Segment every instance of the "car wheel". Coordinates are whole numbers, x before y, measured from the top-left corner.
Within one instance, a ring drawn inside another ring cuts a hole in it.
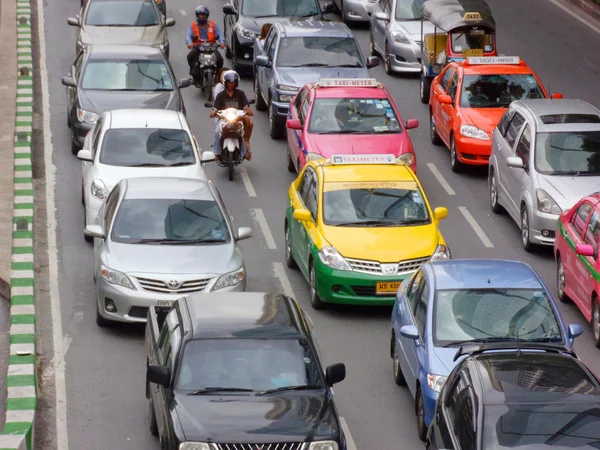
[[[454,137],[452,135],[450,138],[450,154],[451,170],[456,173],[461,173],[464,169],[464,165],[463,163],[459,161],[457,154]]]
[[[394,333],[392,335],[393,357],[392,356],[393,362],[393,374],[395,383],[400,386],[406,386],[406,381],[401,369],[399,361],[397,346],[396,346]]]
[[[391,75],[393,72],[391,66],[389,48],[389,46],[387,40],[385,44],[384,59],[384,66],[386,74]]]
[[[557,287],[558,297],[561,302],[566,303],[571,302],[569,296],[565,293],[566,277],[562,260],[560,256],[557,256]]]
[[[421,102],[425,104],[429,103],[431,86],[431,78],[427,77],[422,73],[421,72],[420,81],[420,96]]]
[[[149,427],[150,431],[153,436],[159,436],[158,424],[157,423],[155,408],[154,407],[152,398],[150,398],[149,401],[149,412],[150,420]]]
[[[372,56],[377,56],[377,51],[375,47],[373,31],[371,28],[369,36],[370,37],[369,42],[369,46],[370,52]]]
[[[232,59],[232,52],[228,43],[227,44],[227,40],[224,41],[226,41],[226,45],[225,54],[226,58]]]
[[[425,422],[424,400],[421,387],[420,386],[417,388],[416,403],[417,427],[418,436],[424,442],[426,437],[427,432],[427,428]]]
[[[293,257],[291,248],[292,248],[291,234],[289,228],[289,226],[286,222],[285,229],[285,256],[286,264],[289,268],[293,269],[297,269],[297,264]]]
[[[287,155],[287,159],[288,161],[287,168],[290,173],[294,173],[296,172],[296,168],[292,159],[290,150],[288,144]]]
[[[522,244],[525,251],[529,252],[533,251],[535,246],[530,240],[530,226],[527,209],[525,205],[523,205],[521,211],[521,232]]]
[[[597,348],[600,348],[600,308],[597,297],[592,298],[592,322],[594,337],[594,343]]]
[[[431,111],[430,113],[430,136],[431,142],[435,145],[440,145],[443,143],[438,133],[437,132],[435,124],[435,119]]]
[[[503,207],[499,204],[498,197],[498,191],[497,180],[493,168],[490,167],[488,184],[489,184],[490,205],[493,212],[497,214],[503,212]]]
[[[318,294],[317,287],[317,283],[316,272],[312,263],[311,262],[309,269],[310,298],[311,304],[314,309],[322,309],[326,308],[326,303],[322,302]]]
[[[267,109],[267,105],[262,96],[260,92],[260,87],[258,77],[256,73],[255,74],[254,85],[255,97],[256,101],[255,106],[258,111],[264,111]]]
[[[269,100],[268,107],[269,132],[271,139],[280,139],[282,136],[282,130],[279,125],[278,121],[273,112],[272,100]]]
[[[110,321],[109,321],[100,315],[99,308],[99,307],[96,301],[96,322],[99,327],[106,327],[110,325]]]

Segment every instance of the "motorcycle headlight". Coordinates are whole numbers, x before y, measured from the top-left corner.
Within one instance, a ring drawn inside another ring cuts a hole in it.
[[[237,116],[236,112],[234,111],[227,111],[225,114],[225,119],[228,121],[232,122],[236,120]]]
[[[279,101],[284,102],[291,102],[294,97],[293,95],[283,94],[278,94],[279,100]]]
[[[448,247],[446,245],[440,244],[439,244],[436,249],[430,260],[430,262],[432,262],[440,260],[446,260],[451,259],[450,251]]]
[[[334,247],[323,247],[319,252],[319,257],[322,263],[331,268],[337,270],[353,270],[350,266],[345,260],[337,251]]]
[[[414,154],[413,152],[410,152],[402,154],[396,158],[396,161],[405,165],[409,166],[413,165],[415,161]]]
[[[338,447],[339,448],[337,443],[333,441],[321,441],[319,442],[313,442],[309,444],[308,450],[338,450]]]
[[[114,270],[108,268],[104,266],[101,266],[101,274],[102,278],[106,280],[109,284],[117,285],[134,290],[135,288],[128,277],[128,276],[121,272]]]
[[[213,53],[202,53],[200,56],[202,65],[203,64],[214,64],[216,61],[216,55]]]
[[[243,281],[245,275],[245,271],[243,267],[235,271],[227,273],[221,276],[218,280],[213,289],[213,291],[216,290],[237,285]]]
[[[399,31],[395,31],[391,33],[393,40],[398,43],[405,44],[410,44],[411,42],[409,38],[403,33]]]
[[[299,88],[295,86],[287,85],[283,84],[279,84],[276,86],[277,90],[293,92],[298,92],[299,90]]]
[[[545,213],[556,215],[560,215],[562,212],[562,210],[555,201],[545,190],[541,189],[536,189],[537,205],[538,211]]]
[[[460,133],[462,136],[482,140],[489,140],[489,136],[487,132],[476,127],[469,125],[462,125],[460,128]]]
[[[93,112],[84,110],[77,108],[77,117],[79,121],[90,123],[94,123],[98,120],[99,116],[99,115]]]
[[[236,28],[236,32],[240,37],[248,39],[253,39],[256,37],[256,33],[243,27],[239,25]]]
[[[108,190],[102,180],[98,179],[94,179],[91,185],[91,192],[92,196],[100,200],[104,200],[108,195],[109,194]]]
[[[323,155],[316,153],[307,153],[306,158],[306,162],[314,160],[319,160],[326,159]]]
[[[186,443],[181,443],[178,448],[178,450],[213,450],[215,447],[210,444],[206,443],[184,442]]]
[[[440,392],[447,378],[446,376],[437,375],[433,374],[427,374],[427,380],[429,387],[435,391],[436,392]]]

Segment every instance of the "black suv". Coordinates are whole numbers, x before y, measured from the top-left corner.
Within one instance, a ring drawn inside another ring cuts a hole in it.
[[[262,27],[267,24],[271,24],[275,22],[286,22],[292,19],[313,20],[317,21],[324,20],[324,14],[333,12],[334,8],[333,3],[326,3],[320,4],[319,0],[230,0],[223,6],[224,20],[224,32],[227,45],[226,56],[232,58],[233,68],[237,71],[245,70],[251,71],[253,67],[253,49],[255,37],[261,35]]]
[[[524,448],[528,450],[552,448],[553,450],[600,449],[600,385],[597,379],[571,351],[559,345],[519,343],[510,349],[505,344],[489,345],[465,352],[460,349],[457,358],[465,353],[469,355],[453,369],[439,395],[433,420],[427,434],[426,449],[487,450]]]
[[[150,430],[158,436],[163,450],[284,450],[347,450],[331,387],[345,378],[345,366],[340,363],[322,368],[307,317],[294,299],[275,293],[230,293],[194,294],[177,300],[170,310],[159,307],[150,306],[146,331],[147,365],[146,393],[150,407]]]

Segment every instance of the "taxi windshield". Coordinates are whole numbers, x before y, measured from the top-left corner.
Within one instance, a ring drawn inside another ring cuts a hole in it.
[[[487,32],[484,30],[470,30],[466,31],[456,32],[451,34],[452,53],[467,53],[468,56],[480,56],[486,53],[491,53],[494,49],[494,37],[492,33]]]
[[[525,99],[541,99],[546,97],[540,85],[532,74],[497,74],[493,75],[468,75],[463,78],[462,89],[460,97],[460,106],[466,108],[507,108],[513,101]]]
[[[358,99],[336,98],[323,98],[315,100],[311,114],[309,126],[309,133],[322,134],[370,134],[403,133],[398,118],[390,102],[386,99]]]
[[[325,191],[323,197],[323,220],[326,225],[367,227],[376,226],[396,226],[430,224],[430,219],[424,198],[417,184],[413,182],[402,182],[391,181],[387,182],[333,182],[325,183]]]

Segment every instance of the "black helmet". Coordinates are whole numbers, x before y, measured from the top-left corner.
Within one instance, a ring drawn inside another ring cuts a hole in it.
[[[234,82],[235,83],[235,87],[237,88],[239,84],[239,77],[238,73],[232,70],[227,72],[226,72],[223,78],[224,83],[230,82]]]
[[[208,18],[210,14],[209,10],[206,6],[202,5],[201,5],[196,8],[195,13],[195,14],[198,19],[198,16],[203,15],[204,15]]]

